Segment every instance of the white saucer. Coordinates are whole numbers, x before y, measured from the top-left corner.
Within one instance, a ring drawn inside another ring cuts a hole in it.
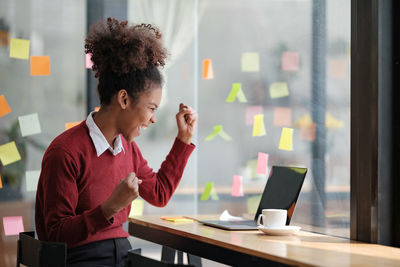
[[[287,226],[276,228],[267,227],[262,225],[259,225],[257,228],[266,234],[271,235],[291,235],[297,232],[302,228],[298,226]]]

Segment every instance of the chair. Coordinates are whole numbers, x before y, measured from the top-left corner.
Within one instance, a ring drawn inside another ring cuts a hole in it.
[[[163,261],[158,261],[154,259],[149,258],[142,255],[141,254],[141,249],[135,249],[128,251],[128,254],[126,262],[125,267],[144,266],[149,267],[175,267],[184,266],[188,267],[190,266],[195,267],[195,265],[177,264],[167,262]]]
[[[48,242],[42,241],[35,239],[35,232],[31,231],[32,232],[23,232],[19,233],[18,247],[17,252],[17,267],[21,264],[25,265],[29,267],[66,267],[66,261],[67,249],[65,243],[53,242]]]

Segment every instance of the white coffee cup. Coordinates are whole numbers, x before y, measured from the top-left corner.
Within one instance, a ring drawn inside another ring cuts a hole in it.
[[[258,217],[257,221],[257,225],[262,225],[265,227],[272,228],[281,228],[285,226],[286,225],[287,215],[287,210],[283,209],[263,209],[261,214]],[[260,222],[261,218],[262,220],[262,224]]]

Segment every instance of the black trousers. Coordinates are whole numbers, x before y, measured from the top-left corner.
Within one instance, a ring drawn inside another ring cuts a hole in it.
[[[117,238],[115,239],[109,239],[95,242],[91,243],[81,246],[70,249],[67,252],[67,267],[93,267],[108,266],[125,267],[125,261],[128,252],[131,248],[130,242],[125,238]]]

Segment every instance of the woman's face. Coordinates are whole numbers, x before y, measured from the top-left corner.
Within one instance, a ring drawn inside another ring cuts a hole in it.
[[[162,95],[161,85],[152,85],[151,89],[141,94],[138,99],[136,103],[133,103],[131,98],[129,97],[129,102],[126,108],[122,111],[118,121],[118,125],[119,131],[128,142],[132,142],[134,138],[140,135],[142,130],[147,128],[151,123],[157,122],[155,113],[160,104]]]

